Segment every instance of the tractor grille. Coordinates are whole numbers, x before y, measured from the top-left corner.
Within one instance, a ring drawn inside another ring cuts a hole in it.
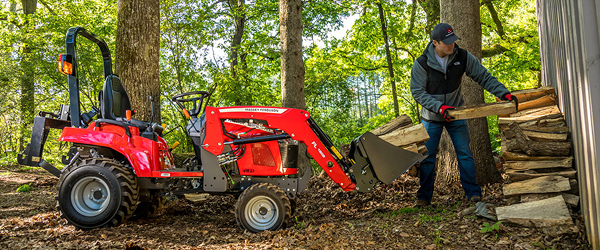
[[[275,162],[272,153],[267,144],[259,143],[252,143],[251,145],[251,149],[253,160],[254,165],[258,165],[271,167],[275,167]]]

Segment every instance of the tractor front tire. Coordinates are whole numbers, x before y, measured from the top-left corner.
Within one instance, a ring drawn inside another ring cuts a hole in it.
[[[57,207],[61,213],[61,217],[66,218],[69,223],[80,229],[91,229],[95,228],[116,226],[127,220],[135,211],[138,200],[139,189],[137,179],[131,170],[126,168],[120,163],[111,159],[95,158],[81,161],[63,170],[57,187],[58,193],[57,199],[58,203]]]
[[[242,227],[251,232],[255,233],[267,230],[277,230],[291,218],[291,206],[290,201],[286,194],[278,187],[272,184],[266,183],[258,183],[251,186],[242,193],[236,204],[235,214],[237,223]]]

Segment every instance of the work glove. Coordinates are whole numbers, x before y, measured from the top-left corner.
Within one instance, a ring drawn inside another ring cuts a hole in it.
[[[501,99],[504,100],[510,101],[514,101],[515,103],[516,109],[518,112],[518,101],[517,97],[509,93],[508,93],[504,95],[503,95]]]
[[[448,110],[452,110],[456,108],[454,106],[442,105],[439,110],[439,113],[445,118],[446,122],[450,122],[455,117],[450,116]]]

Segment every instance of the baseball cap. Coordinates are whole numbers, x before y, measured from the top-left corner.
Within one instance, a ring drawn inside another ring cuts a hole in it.
[[[439,24],[435,26],[432,30],[431,34],[431,38],[432,40],[441,41],[446,44],[451,44],[457,40],[458,39],[460,39],[454,32],[452,28],[449,24],[445,23],[439,23]]]

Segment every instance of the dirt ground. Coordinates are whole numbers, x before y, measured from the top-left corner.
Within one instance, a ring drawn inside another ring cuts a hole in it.
[[[494,225],[494,221],[472,215],[461,217],[457,214],[474,204],[467,202],[460,187],[449,187],[435,192],[433,206],[425,209],[412,209],[419,180],[408,176],[402,176],[390,185],[383,185],[370,193],[344,192],[326,176],[314,176],[306,189],[298,196],[297,209],[286,227],[279,230],[253,234],[240,229],[236,223],[234,213],[235,198],[231,196],[209,196],[205,201],[195,202],[172,197],[162,214],[152,218],[128,222],[115,228],[105,228],[86,231],[76,230],[60,217],[55,207],[56,186],[58,179],[41,169],[22,169],[18,166],[0,166],[0,249],[240,249],[566,249],[590,249],[585,238],[585,226],[577,208],[571,208],[575,226],[560,234],[550,231],[502,223],[500,229],[485,233],[480,232],[486,222]],[[511,203],[501,195],[501,184],[484,188],[484,201],[501,206]],[[16,192],[21,184],[30,184],[34,189],[29,192]]]

